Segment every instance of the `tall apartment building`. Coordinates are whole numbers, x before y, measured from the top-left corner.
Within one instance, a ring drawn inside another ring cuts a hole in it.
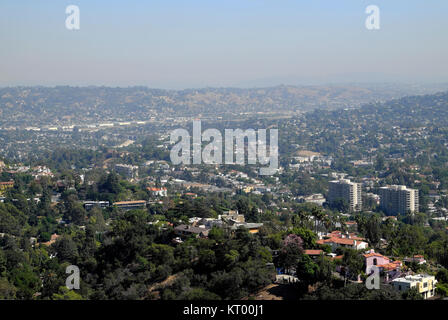
[[[388,214],[393,215],[400,214],[404,215],[408,212],[418,212],[419,208],[419,195],[418,190],[408,188],[402,185],[390,185],[392,186],[381,187],[379,192],[380,196],[380,206],[383,211]]]
[[[330,204],[332,204],[339,199],[345,200],[349,205],[351,211],[359,211],[362,209],[362,205],[361,184],[352,182],[348,179],[338,179],[340,180],[329,181],[329,192],[328,199]]]

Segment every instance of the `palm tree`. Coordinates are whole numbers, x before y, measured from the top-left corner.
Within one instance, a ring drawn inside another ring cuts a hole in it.
[[[314,217],[315,231],[317,233],[318,226],[318,222],[322,223],[323,219],[324,221],[325,216],[324,211],[323,213],[322,209],[316,207],[312,209],[311,214]]]

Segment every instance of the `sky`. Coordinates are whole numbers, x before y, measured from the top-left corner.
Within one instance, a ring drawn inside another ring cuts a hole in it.
[[[142,86],[173,89],[207,87],[257,87],[284,84],[299,85],[327,83],[365,82],[400,82],[427,83],[448,82],[448,1],[444,0],[258,0],[147,0],[106,1],[94,0],[0,0],[0,86],[32,85],[117,86]],[[80,30],[68,30],[64,24],[67,17],[65,12],[67,5],[77,5],[80,10]],[[380,30],[368,30],[365,26],[367,5],[377,5],[380,10]]]

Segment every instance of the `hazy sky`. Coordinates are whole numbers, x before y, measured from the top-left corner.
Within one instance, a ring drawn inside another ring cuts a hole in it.
[[[146,1],[142,0],[103,1],[97,0],[0,0],[0,86],[21,85],[96,85],[120,86],[139,85],[163,88],[175,88],[217,86],[253,86],[351,81],[384,81],[429,82],[448,81],[448,1],[444,0],[326,0],[191,0],[187,1],[175,0]],[[381,30],[370,31],[365,28],[366,6],[376,4],[381,10]],[[65,28],[65,8],[72,3],[80,7],[80,30],[70,31]]]

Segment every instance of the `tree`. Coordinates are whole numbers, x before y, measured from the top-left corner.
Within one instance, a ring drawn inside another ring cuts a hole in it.
[[[380,171],[384,169],[385,165],[385,160],[383,156],[382,155],[378,155],[376,159],[375,165],[375,169],[378,171]]]
[[[0,300],[11,300],[16,299],[16,295],[17,289],[10,283],[9,283],[7,278],[0,278]]]
[[[346,282],[347,277],[351,278],[356,277],[361,273],[363,269],[364,263],[363,257],[361,256],[357,250],[346,248],[347,249],[343,249],[343,253],[342,264],[343,265],[345,270],[344,275],[344,279]]]
[[[192,288],[180,294],[179,299],[182,300],[196,300],[200,301],[207,300],[221,300],[221,298],[216,294],[212,292],[206,290],[202,288]]]
[[[63,286],[62,285],[59,289],[58,293],[54,293],[52,296],[52,300],[84,300],[84,298],[78,293],[73,290],[69,290],[67,287]]]
[[[280,267],[282,267],[288,272],[291,267],[295,267],[299,258],[303,251],[303,240],[298,236],[294,234],[289,234],[283,242],[283,245],[278,258]]]
[[[448,270],[445,268],[443,268],[439,270],[436,275],[436,279],[440,282],[446,284],[448,284]]]
[[[319,266],[307,255],[302,255],[297,264],[296,269],[297,276],[301,282],[302,284],[309,285],[313,284],[318,281]]]
[[[417,288],[412,288],[408,290],[404,292],[403,291],[402,297],[403,299],[408,300],[423,300],[423,296],[418,292]]]
[[[41,286],[41,282],[38,276],[34,273],[29,265],[24,265],[22,268],[13,270],[12,273],[13,284],[17,289],[16,298],[29,300],[32,299],[34,294],[38,291]]]
[[[76,244],[72,239],[71,237],[67,236],[63,236],[63,237],[57,240],[53,245],[54,250],[57,254],[58,261],[63,262],[68,262],[72,264],[76,262],[76,258],[78,257],[78,249]]]

